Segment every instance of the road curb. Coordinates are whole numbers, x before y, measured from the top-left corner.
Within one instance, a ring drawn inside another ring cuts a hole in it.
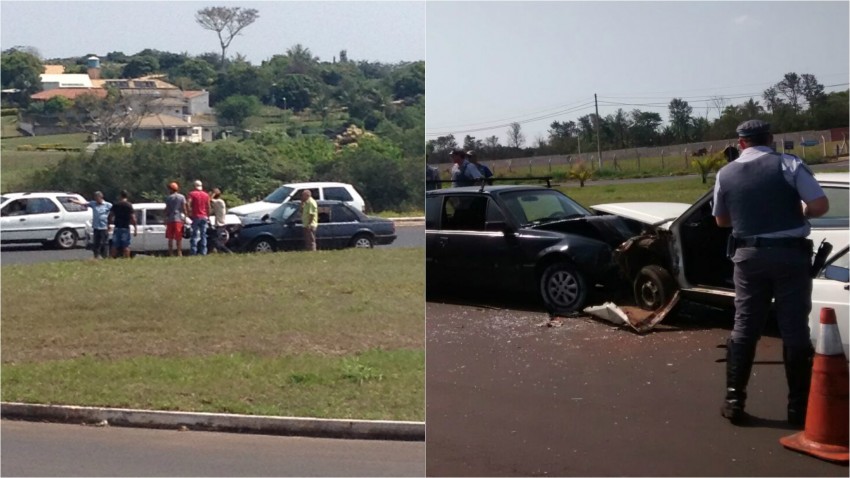
[[[393,218],[388,218],[391,220],[395,222],[423,222],[425,221],[425,217],[395,217]]]
[[[105,421],[110,426],[228,432],[331,438],[411,441],[425,441],[425,422],[351,420],[264,416],[191,412],[159,411],[128,409],[1,402],[0,413],[3,419],[13,419],[84,424],[99,424]]]

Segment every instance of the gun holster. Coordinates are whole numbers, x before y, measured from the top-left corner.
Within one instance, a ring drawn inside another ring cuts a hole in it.
[[[810,277],[816,277],[825,264],[833,248],[832,244],[823,239],[814,255],[813,261],[810,270]]]
[[[735,253],[737,246],[735,237],[730,233],[727,238],[726,254],[727,258],[731,260]]]

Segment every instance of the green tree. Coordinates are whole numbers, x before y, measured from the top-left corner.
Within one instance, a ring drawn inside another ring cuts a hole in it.
[[[310,76],[301,74],[290,74],[285,76],[271,89],[275,99],[275,106],[281,107],[284,103],[287,108],[297,111],[302,111],[311,106],[312,102],[322,94],[321,86],[315,79]]]
[[[508,147],[521,148],[525,142],[525,136],[521,130],[521,124],[514,122],[509,127],[507,131],[507,139]]]
[[[260,103],[256,96],[235,95],[227,98],[217,104],[215,108],[218,116],[227,124],[241,127],[247,118],[258,113],[260,108]]]
[[[670,126],[676,140],[682,143],[688,142],[690,135],[690,126],[692,122],[691,114],[693,109],[689,106],[688,102],[679,98],[675,98],[669,103]]]
[[[243,29],[255,22],[259,17],[258,10],[249,8],[235,7],[207,7],[196,12],[195,19],[202,28],[216,32],[219,40],[221,49],[220,64],[220,69],[224,69],[226,57],[226,51],[235,36],[239,35]]]
[[[216,80],[217,74],[212,65],[202,60],[193,58],[187,60],[180,65],[169,71],[169,78],[177,79],[178,78],[188,78],[192,83],[191,87],[185,89],[200,88],[208,88],[212,86]]]
[[[13,100],[20,105],[25,106],[30,103],[29,96],[41,90],[40,74],[44,72],[44,66],[40,59],[31,53],[14,48],[0,52],[0,77],[3,89],[17,89],[21,91],[13,96]]]
[[[298,43],[288,49],[286,53],[287,59],[288,57],[287,73],[292,74],[308,74],[312,72],[318,59],[313,56],[309,48],[305,47],[302,44]]]
[[[122,78],[136,78],[151,74],[159,71],[160,66],[158,60],[152,56],[135,56],[126,64],[121,74]]]

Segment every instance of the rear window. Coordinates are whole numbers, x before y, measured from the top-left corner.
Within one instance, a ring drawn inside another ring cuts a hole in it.
[[[279,204],[284,202],[291,194],[294,189],[286,186],[281,186],[263,199],[266,202],[275,203]]]
[[[344,201],[348,202],[353,201],[353,198],[347,189],[343,187],[328,187],[324,189],[324,198],[327,200],[335,200]]]
[[[823,189],[829,201],[829,210],[824,216],[809,219],[811,226],[817,228],[847,228],[850,223],[850,219],[848,215],[850,196],[850,189],[842,187],[832,186],[822,186]]]
[[[332,222],[338,223],[341,222],[357,222],[357,217],[352,210],[345,206],[341,205],[334,205],[332,208]]]
[[[86,206],[80,205],[76,203],[72,202],[73,197],[65,196],[61,196],[57,198],[64,209],[69,212],[80,212],[86,210]]]

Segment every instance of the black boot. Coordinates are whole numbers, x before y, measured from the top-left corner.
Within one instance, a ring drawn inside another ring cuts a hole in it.
[[[747,396],[746,389],[750,377],[756,349],[756,343],[742,342],[735,342],[731,339],[727,339],[726,377],[726,396],[721,411],[722,416],[728,419],[734,424],[739,424],[745,421],[747,416],[744,410]]]
[[[783,355],[785,370],[789,391],[788,398],[787,415],[788,423],[797,428],[804,428],[811,379],[813,351],[812,347],[808,344],[802,347],[783,347]]]

